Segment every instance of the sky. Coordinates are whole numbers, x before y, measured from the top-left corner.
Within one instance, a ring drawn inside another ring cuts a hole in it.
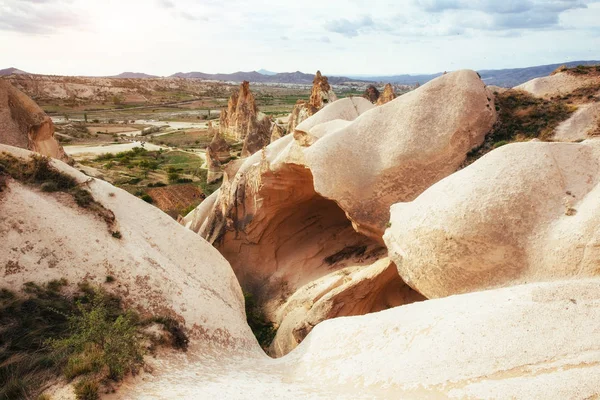
[[[312,0],[292,1],[232,0],[0,0],[0,68],[15,67],[32,73],[99,76],[114,75],[125,71],[142,72],[163,76],[179,72],[227,73],[263,69],[279,72],[301,71],[311,73],[319,69],[326,75],[380,75],[433,73],[464,68],[479,69],[499,69],[558,63],[567,61],[600,60],[600,0]]]

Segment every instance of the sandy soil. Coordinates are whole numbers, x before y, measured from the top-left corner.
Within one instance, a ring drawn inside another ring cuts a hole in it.
[[[134,147],[143,147],[149,151],[162,149],[169,150],[169,148],[155,145],[150,143],[146,143],[142,146],[142,142],[136,141],[135,142],[119,144],[113,144],[98,146],[88,146],[82,145],[64,146],[65,152],[69,155],[79,159],[92,158],[105,153],[115,154],[120,152],[132,150]]]

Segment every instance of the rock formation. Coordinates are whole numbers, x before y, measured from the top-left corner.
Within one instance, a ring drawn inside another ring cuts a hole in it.
[[[373,85],[369,85],[365,91],[363,95],[364,98],[368,100],[373,104],[377,103],[378,100],[380,96],[380,93],[378,89]]]
[[[600,317],[600,280],[593,279],[527,285],[422,302],[363,316],[333,319],[320,323],[297,349],[279,360],[260,357],[249,351],[233,353],[219,347],[209,353],[188,351],[188,355],[163,359],[152,375],[144,374],[143,378],[123,384],[111,399],[146,398],[172,399],[177,398],[278,398],[362,400],[371,399],[535,399],[596,398],[600,365],[598,321]],[[218,338],[205,338],[208,346],[218,346]],[[229,320],[223,320],[221,332],[229,332]]]
[[[429,298],[441,297],[461,293],[515,285],[536,281],[546,281],[597,276],[600,256],[597,223],[600,218],[598,207],[600,200],[600,141],[590,140],[579,144],[534,142],[510,144],[494,150],[466,168],[432,186],[412,202],[396,204],[392,208],[391,227],[386,231],[385,240],[402,278],[415,289]]]
[[[559,72],[547,77],[536,78],[514,88],[523,90],[537,97],[550,98],[556,96],[560,96],[567,95],[578,89],[594,85],[599,85],[597,90],[600,91],[600,77],[594,74],[584,75],[577,75],[565,71]]]
[[[36,103],[26,95],[14,87],[6,80],[0,78],[0,143],[31,150],[47,156],[67,161],[68,158],[63,149],[54,136],[54,126],[52,121]]]
[[[273,123],[272,127],[271,132],[270,142],[273,142],[277,140],[286,135],[285,127],[282,126],[277,124],[278,123]]]
[[[600,125],[600,101],[586,104],[579,106],[577,110],[573,113],[571,117],[559,125],[554,132],[553,140],[560,141],[579,141],[584,140],[592,136],[597,135],[596,131]]]
[[[95,200],[115,217],[111,229],[107,229],[107,222],[91,210],[79,207],[70,195],[61,192],[47,193],[8,177],[5,189],[0,192],[0,253],[3,259],[0,264],[1,288],[19,291],[26,282],[44,283],[65,278],[72,286],[84,281],[100,286],[122,297],[125,303],[147,315],[170,317],[184,324],[190,336],[196,339],[195,346],[255,349],[255,341],[245,321],[242,293],[234,275],[227,263],[215,249],[199,237],[184,229],[165,213],[130,194],[103,181],[89,177],[61,162],[54,160],[51,165],[76,179],[80,187],[89,191]],[[10,146],[0,145],[0,154],[5,152],[20,159],[28,159],[32,152]],[[107,275],[114,278],[114,284],[105,285]],[[120,239],[113,236],[110,230],[120,232]]]
[[[265,116],[260,120],[258,121],[254,119],[247,135],[245,138],[241,154],[242,157],[247,157],[259,151],[271,142],[272,127],[274,124],[269,116]]]
[[[345,127],[344,121],[354,121],[358,116],[374,107],[372,103],[365,99],[360,97],[349,97],[337,101],[321,111],[297,125],[293,134],[298,143],[304,146],[308,146],[313,143],[316,139],[315,135],[319,137],[323,134],[332,132],[338,128]],[[327,127],[324,125],[319,128],[316,126],[328,123]]]
[[[291,114],[289,119],[287,132],[289,133],[293,132],[297,125],[309,117],[316,113],[326,105],[337,100],[337,96],[336,96],[328,82],[328,78],[322,75],[320,71],[317,71],[314,79],[310,98],[308,102],[299,99]]]
[[[238,93],[233,93],[228,102],[227,110],[222,111],[220,117],[220,129],[222,134],[230,135],[239,140],[244,140],[246,136],[250,133],[257,123],[257,117],[258,111],[254,97],[250,90],[248,81],[244,81],[241,85]]]
[[[381,96],[379,96],[377,101],[376,104],[378,105],[382,105],[387,103],[395,99],[396,97],[394,90],[392,85],[388,83],[388,84],[385,85],[384,90]]]
[[[207,183],[214,183],[223,177],[222,164],[226,162],[230,159],[230,147],[225,140],[219,130],[215,130],[212,125],[212,122],[208,121],[208,134],[213,135],[213,139],[206,149],[206,162],[208,171],[207,178]]]
[[[277,319],[283,323],[278,327],[277,334],[271,346],[270,354],[276,357],[280,357],[290,352],[309,334],[316,325],[325,320],[342,316],[362,315],[387,309],[400,305],[426,300],[423,296],[413,290],[405,284],[399,276],[395,265],[387,258],[382,258],[371,265],[363,267],[348,267],[330,274],[311,282],[296,291],[279,311]]]
[[[296,127],[294,134],[283,137],[247,159],[210,199],[211,206],[200,206],[203,211],[190,213],[183,222],[214,244],[230,262],[243,288],[260,301],[269,319],[281,327],[288,326],[282,331],[280,348],[286,351],[295,343],[289,338],[301,326],[324,317],[319,310],[312,314],[310,308],[300,307],[296,312],[283,313],[286,302],[306,285],[343,268],[372,265],[386,255],[381,236],[389,219],[389,207],[396,202],[412,200],[431,185],[457,170],[471,149],[480,144],[496,119],[493,97],[474,71],[459,71],[439,78],[393,102],[377,107],[362,97],[342,99],[326,107]],[[366,303],[356,309],[370,309]],[[340,307],[333,300],[332,308]]]

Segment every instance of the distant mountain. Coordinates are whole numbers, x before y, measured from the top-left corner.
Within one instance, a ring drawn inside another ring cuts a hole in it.
[[[272,76],[278,74],[275,72],[263,69],[259,69],[257,72],[263,75]]]
[[[571,62],[522,68],[493,70],[484,70],[478,71],[485,83],[489,85],[494,85],[504,87],[514,87],[533,79],[540,77],[547,76],[556,69],[563,65],[570,67],[581,65],[589,65],[600,64],[600,61],[575,61]],[[441,73],[426,75],[406,75],[380,76],[361,76],[360,78],[373,81],[398,84],[411,85],[418,83],[423,84],[443,74]]]
[[[574,62],[569,62],[524,68],[495,70],[481,70],[479,72],[484,82],[489,85],[494,85],[504,87],[514,87],[538,77],[547,76],[559,67],[565,65],[568,67],[574,67],[580,65],[593,65],[600,64],[600,61],[572,61]]]
[[[193,78],[209,80],[238,82],[247,81],[255,83],[276,83],[299,84],[312,84],[315,74],[306,74],[299,71],[287,73],[276,73],[273,75],[265,75],[256,71],[246,72],[239,71],[231,74],[209,74],[200,72],[176,73],[170,77],[189,78]],[[329,82],[333,84],[338,84],[346,82],[354,82],[363,80],[352,79],[347,77],[339,77],[329,76]]]
[[[0,76],[6,76],[14,74],[29,74],[26,72],[13,67],[9,68],[0,70]]]
[[[114,76],[110,76],[110,78],[132,78],[136,79],[145,78],[158,78],[158,76],[154,75],[144,74],[146,73],[132,72],[124,72],[122,73]]]

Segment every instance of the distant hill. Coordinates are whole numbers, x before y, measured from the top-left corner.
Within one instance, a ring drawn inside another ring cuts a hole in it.
[[[275,75],[278,73],[271,71],[263,69],[261,69],[257,71],[257,72],[263,75],[269,75],[267,76]]]
[[[479,72],[484,82],[489,85],[494,85],[504,87],[514,87],[538,77],[548,76],[552,72],[562,65],[566,65],[568,67],[574,67],[580,65],[591,65],[600,64],[600,61],[575,61],[563,63],[523,68],[512,69],[492,70],[481,70]]]
[[[0,76],[6,76],[16,74],[29,74],[26,72],[13,67],[9,68],[0,70]]]
[[[315,75],[303,73],[299,71],[286,73],[276,73],[272,75],[265,75],[256,71],[246,72],[239,71],[231,74],[210,74],[199,72],[191,72],[185,73],[179,72],[170,77],[189,78],[193,78],[209,80],[226,81],[238,82],[247,81],[255,83],[277,83],[300,84],[312,84]],[[345,77],[328,76],[330,83],[335,84],[346,82],[359,81],[364,81]]]
[[[570,67],[581,65],[587,65],[600,64],[600,61],[575,61],[563,63],[521,68],[493,70],[484,70],[478,71],[485,83],[489,85],[494,85],[504,87],[514,87],[533,79],[540,77],[547,76],[557,68],[563,65]],[[441,73],[426,75],[406,75],[380,76],[369,76],[360,78],[372,81],[400,84],[411,85],[418,83],[423,84],[443,74]]]
[[[154,75],[144,74],[146,73],[132,72],[124,72],[122,73],[114,76],[110,76],[110,78],[132,78],[136,79],[145,78],[158,78],[158,76]]]

